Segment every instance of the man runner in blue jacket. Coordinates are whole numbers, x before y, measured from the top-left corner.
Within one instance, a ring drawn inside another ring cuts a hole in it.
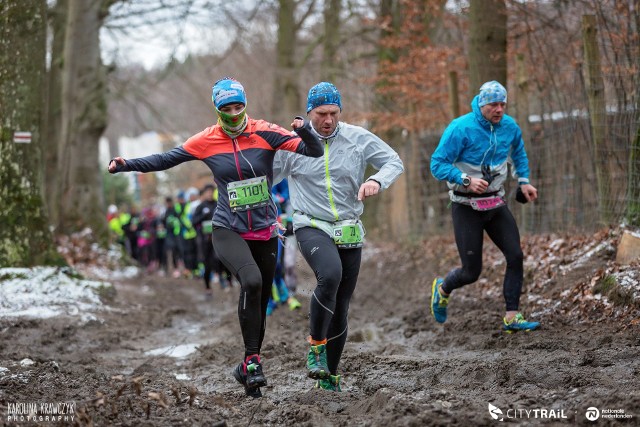
[[[537,322],[527,322],[519,311],[519,301],[523,280],[523,256],[517,224],[506,203],[503,185],[508,175],[508,162],[515,170],[521,194],[519,199],[523,202],[537,200],[537,190],[529,182],[528,160],[520,128],[512,117],[505,115],[507,91],[498,81],[491,81],[482,85],[479,93],[471,103],[472,111],[452,121],[445,131],[431,159],[431,172],[436,179],[444,181],[448,184],[455,238],[463,267],[453,270],[444,278],[436,278],[432,284],[431,312],[437,322],[442,323],[446,322],[448,300],[452,291],[474,282],[479,278],[482,267],[483,234],[484,230],[505,256],[507,265],[503,288],[506,310],[503,320],[503,329],[507,332],[536,329],[541,325]]]

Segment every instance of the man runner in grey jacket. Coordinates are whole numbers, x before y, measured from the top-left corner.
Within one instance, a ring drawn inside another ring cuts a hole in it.
[[[324,148],[324,155],[319,158],[306,158],[281,152],[277,153],[274,162],[274,183],[288,176],[293,215],[293,224],[300,251],[315,273],[317,284],[310,301],[310,348],[307,359],[308,376],[317,380],[316,387],[340,392],[340,377],[337,370],[347,336],[347,317],[350,299],[355,289],[360,267],[364,230],[360,217],[363,212],[363,200],[389,187],[403,171],[403,164],[397,153],[381,139],[364,128],[339,121],[342,109],[340,93],[332,83],[322,82],[309,89],[307,111],[313,130],[320,139]],[[364,179],[366,165],[372,165],[378,172]]]

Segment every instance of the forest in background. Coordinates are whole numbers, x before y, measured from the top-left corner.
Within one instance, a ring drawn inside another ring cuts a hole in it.
[[[101,190],[103,165],[98,164],[98,139],[104,134],[114,148],[119,136],[133,136],[151,130],[183,139],[211,124],[210,86],[219,78],[230,74],[243,82],[249,96],[249,115],[287,125],[291,117],[303,112],[308,87],[321,80],[333,81],[343,93],[344,120],[370,128],[397,149],[405,163],[406,173],[390,190],[366,204],[365,221],[371,236],[409,242],[450,229],[445,184],[434,181],[429,172],[430,156],[449,120],[468,111],[470,101],[484,80],[501,80],[509,91],[508,113],[516,118],[523,130],[534,183],[541,195],[537,203],[513,208],[524,232],[588,230],[622,222],[636,227],[640,221],[638,86],[640,58],[639,0],[514,1],[374,0],[287,0],[230,2],[185,0],[97,1],[61,0],[47,4],[44,0],[2,1],[2,55],[0,59],[1,133],[0,170],[3,206],[0,242],[0,265],[29,265],[50,260],[50,230],[63,235],[90,226],[98,235],[106,233],[105,211],[107,202]],[[118,52],[101,56],[101,31],[125,37],[157,37],[175,48],[176,56],[153,70],[118,62]],[[162,31],[163,23],[198,29],[211,50],[180,57],[181,36]],[[13,143],[14,131],[32,131],[31,144]],[[191,165],[176,168],[173,176],[186,173]],[[162,29],[151,36],[147,27]]]

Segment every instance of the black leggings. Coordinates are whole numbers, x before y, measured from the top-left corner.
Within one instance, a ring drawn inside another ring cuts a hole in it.
[[[231,280],[230,273],[221,262],[214,249],[214,245],[212,243],[212,236],[209,234],[205,234],[201,236],[202,240],[202,248],[204,268],[204,275],[203,277],[206,289],[210,289],[211,273],[214,272],[218,274],[221,285],[223,285],[223,277],[225,272],[229,274],[229,280]]]
[[[310,301],[310,332],[312,339],[319,340],[328,339],[326,348],[328,366],[331,373],[336,375],[342,352],[347,339],[349,302],[356,286],[361,260],[362,249],[338,249],[329,235],[318,229],[305,227],[294,232],[302,255],[315,273],[317,284]]]
[[[213,246],[220,260],[239,281],[241,286],[238,308],[238,316],[245,347],[245,357],[254,354],[259,354],[266,330],[266,311],[275,271],[277,248],[277,238],[273,238],[267,241],[249,240],[244,240],[236,232],[223,228],[214,228],[213,233]]]
[[[442,288],[445,293],[450,293],[455,289],[474,282],[479,278],[482,268],[483,235],[485,230],[490,238],[502,252],[506,260],[506,271],[503,286],[503,292],[507,311],[517,311],[523,282],[523,255],[520,243],[519,231],[514,217],[506,206],[486,211],[476,211],[472,207],[458,203],[452,203],[452,216],[456,243],[462,263],[462,267],[452,271],[446,276]]]

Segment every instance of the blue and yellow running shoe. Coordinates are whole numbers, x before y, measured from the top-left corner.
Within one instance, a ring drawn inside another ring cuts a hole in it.
[[[508,333],[511,333],[519,331],[530,331],[539,328],[540,324],[539,322],[527,322],[521,313],[517,313],[509,322],[506,318],[503,318],[503,330]]]
[[[295,297],[291,296],[290,296],[288,300],[288,305],[290,310],[293,311],[297,309],[301,308],[301,304]]]
[[[319,388],[323,389],[337,392],[341,392],[340,381],[340,375],[330,375],[329,378],[316,381],[315,388]]]
[[[431,303],[431,312],[435,319],[439,323],[444,323],[447,318],[447,313],[448,297],[443,296],[440,291],[440,287],[443,282],[443,278],[435,278],[432,284]]]

